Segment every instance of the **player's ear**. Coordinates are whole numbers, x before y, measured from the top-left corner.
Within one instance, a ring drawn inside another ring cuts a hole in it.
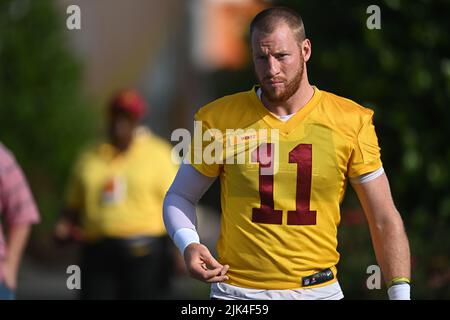
[[[311,42],[309,39],[306,39],[302,41],[301,45],[301,49],[305,62],[306,62],[310,59],[312,51]]]

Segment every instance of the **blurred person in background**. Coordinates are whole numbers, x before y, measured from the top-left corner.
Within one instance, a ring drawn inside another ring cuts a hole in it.
[[[40,220],[39,213],[26,179],[19,165],[16,161],[14,156],[4,145],[0,143],[0,213],[1,223],[0,234],[0,299],[11,300],[15,299],[15,293],[17,286],[17,278],[22,256],[28,240],[32,224],[37,224]],[[6,230],[6,237],[3,235]]]
[[[65,207],[55,229],[56,238],[63,241],[76,240],[82,242],[81,275],[81,299],[151,299],[163,297],[169,284],[173,247],[167,237],[161,215],[163,198],[176,173],[176,167],[171,159],[171,145],[155,135],[148,129],[137,125],[147,109],[146,103],[136,90],[124,90],[113,98],[108,110],[108,140],[82,154],[75,166],[69,185]]]
[[[276,7],[259,12],[249,26],[253,61],[258,84],[249,90],[215,100],[198,111],[194,120],[202,122],[202,131],[214,136],[229,130],[242,131],[217,142],[224,144],[230,140],[235,141],[232,154],[226,152],[221,162],[204,159],[202,149],[211,142],[203,141],[204,145],[193,143],[193,153],[185,158],[165,199],[164,208],[164,219],[168,232],[183,255],[191,276],[211,284],[210,298],[215,299],[291,299],[336,300],[344,297],[337,278],[337,265],[340,257],[337,247],[337,233],[340,220],[340,204],[343,199],[347,182],[351,183],[357,194],[367,217],[375,253],[387,284],[389,298],[395,300],[410,300],[410,257],[409,246],[402,219],[393,202],[387,177],[382,166],[380,150],[372,119],[374,112],[350,100],[319,89],[308,82],[307,63],[312,54],[311,43],[306,37],[303,21],[298,13],[288,8]],[[195,205],[217,177],[220,177],[222,210],[220,235],[217,246],[218,260],[214,258],[208,248],[201,243],[197,233]],[[262,129],[279,132],[278,138],[259,141],[255,132]],[[239,150],[251,151],[251,157],[246,155],[244,165],[235,163]],[[252,148],[245,141],[256,141]]]

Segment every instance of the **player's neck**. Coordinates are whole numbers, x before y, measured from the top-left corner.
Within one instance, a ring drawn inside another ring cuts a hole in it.
[[[262,98],[262,102],[265,107],[271,112],[279,116],[282,116],[296,113],[298,111],[306,105],[311,99],[314,94],[314,88],[310,85],[307,76],[302,81],[298,91],[286,101],[278,102],[272,102],[266,99],[263,94]]]
[[[120,139],[112,137],[109,138],[109,143],[116,149],[117,155],[120,154],[122,154],[128,151],[131,145],[132,141],[127,139]]]

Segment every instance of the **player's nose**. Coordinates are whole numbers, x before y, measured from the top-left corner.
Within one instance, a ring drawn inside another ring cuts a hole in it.
[[[267,72],[270,77],[277,75],[280,71],[278,60],[271,56],[268,57],[267,66]]]

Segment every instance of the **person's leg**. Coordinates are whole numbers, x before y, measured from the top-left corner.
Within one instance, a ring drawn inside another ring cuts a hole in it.
[[[112,254],[108,243],[103,242],[99,244],[87,245],[83,248],[81,267],[81,299],[86,300],[102,300],[117,299],[118,285],[116,278],[117,269],[116,268],[116,262]]]
[[[15,300],[15,291],[6,286],[7,285],[3,282],[0,282],[0,300]]]
[[[170,270],[164,260],[164,247],[162,239],[158,239],[149,246],[147,253],[139,255],[133,250],[129,250],[128,254],[122,265],[122,272],[121,299],[162,299],[168,288],[167,274]],[[141,253],[147,250],[141,250]]]

